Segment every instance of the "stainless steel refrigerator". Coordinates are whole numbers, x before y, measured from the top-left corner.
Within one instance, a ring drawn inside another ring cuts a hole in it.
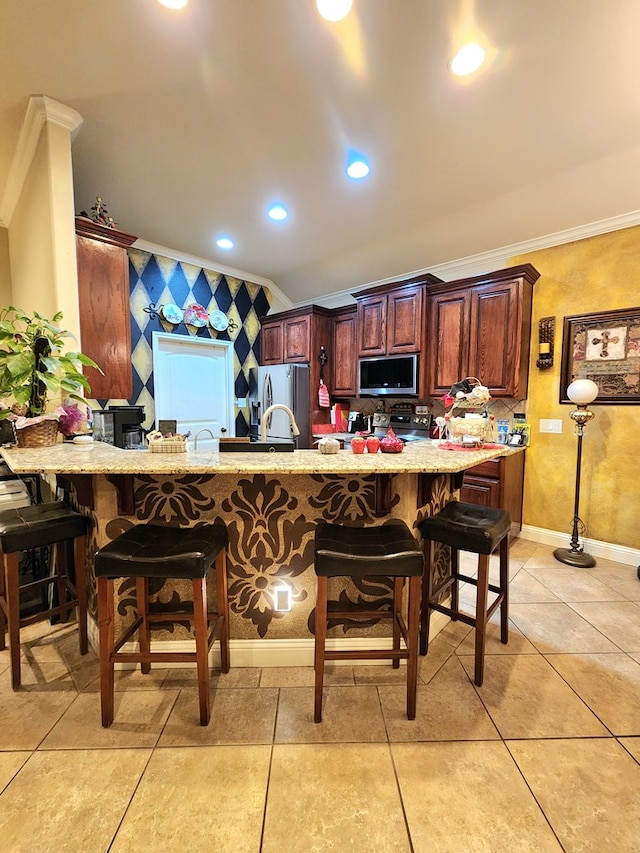
[[[297,448],[309,448],[310,420],[310,373],[308,364],[283,364],[258,367],[252,383],[251,396],[251,423],[250,432],[253,439],[259,438],[263,415],[267,408],[274,404],[284,404],[292,410],[300,432],[297,442]],[[272,440],[292,440],[291,426],[287,414],[282,410],[276,410],[268,417],[267,430],[267,439]]]

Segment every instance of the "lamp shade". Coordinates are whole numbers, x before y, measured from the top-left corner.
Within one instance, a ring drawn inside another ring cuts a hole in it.
[[[598,397],[599,390],[598,385],[590,379],[579,379],[572,382],[567,389],[567,395],[572,402],[578,405],[587,405]]]

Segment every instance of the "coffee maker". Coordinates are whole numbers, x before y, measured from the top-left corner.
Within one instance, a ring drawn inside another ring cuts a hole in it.
[[[143,445],[144,431],[142,426],[145,416],[143,406],[111,406],[107,409],[93,410],[94,439],[125,449],[137,449]]]

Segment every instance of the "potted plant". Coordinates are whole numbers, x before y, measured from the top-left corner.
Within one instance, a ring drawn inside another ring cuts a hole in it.
[[[90,366],[100,370],[93,360],[78,352],[63,352],[65,339],[74,336],[57,325],[63,316],[59,311],[50,320],[34,310],[32,317],[14,306],[0,309],[0,399],[4,399],[4,407],[0,409],[0,419],[11,418],[14,422],[19,446],[42,446],[55,443],[61,415],[64,423],[65,409],[61,406],[62,400],[84,404],[82,393],[90,394],[90,385],[81,371],[82,366]]]

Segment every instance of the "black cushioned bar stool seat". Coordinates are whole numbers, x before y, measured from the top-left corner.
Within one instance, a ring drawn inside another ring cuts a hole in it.
[[[86,561],[86,535],[90,522],[89,518],[71,509],[62,502],[51,502],[0,511],[0,546],[2,565],[0,576],[0,649],[5,649],[5,624],[8,628],[13,690],[21,685],[19,628],[50,618],[59,614],[64,622],[72,609],[77,608],[80,654],[86,654],[88,649],[87,628]],[[19,579],[19,556],[22,551],[55,545],[54,571],[50,576],[20,586]],[[23,590],[52,585],[56,585],[59,604],[20,619],[20,594]],[[74,556],[74,580],[68,576],[66,544],[73,540]]]
[[[475,658],[474,681],[479,687],[483,683],[486,624],[496,609],[500,607],[502,643],[508,643],[508,561],[509,535],[511,524],[509,513],[504,510],[480,506],[452,500],[438,513],[421,521],[418,526],[424,540],[425,558],[425,581],[423,587],[420,648],[422,654],[427,654],[431,611],[435,610],[450,616],[453,621],[459,620],[475,627]],[[432,573],[432,542],[447,544],[451,550],[451,575],[434,588]],[[476,601],[475,616],[470,616],[459,609],[459,584],[461,580],[476,586]],[[459,572],[459,550],[478,554],[478,575],[475,579]],[[499,544],[500,551],[499,586],[489,584],[489,558]],[[440,595],[451,588],[451,607],[439,603]],[[496,593],[496,597],[489,607],[488,592]]]
[[[114,662],[140,662],[142,673],[149,673],[152,662],[196,662],[199,693],[200,725],[208,725],[210,718],[209,671],[208,654],[214,642],[219,639],[222,671],[229,672],[229,619],[226,568],[226,549],[228,538],[226,525],[219,521],[190,528],[178,528],[149,524],[135,525],[98,551],[95,558],[95,572],[97,580],[100,645],[100,673],[102,726],[109,727],[114,719]],[[154,613],[149,610],[149,579],[190,579],[193,587],[193,608],[179,611]],[[155,623],[184,621],[193,621],[196,652],[151,652],[150,647],[150,624]],[[136,578],[136,617],[134,623],[115,641],[113,580],[119,578]],[[209,570],[215,564],[218,612],[208,612],[206,577]],[[140,651],[120,652],[121,648],[137,632]]]
[[[326,660],[392,659],[394,668],[399,668],[401,659],[407,659],[407,715],[409,719],[415,719],[419,636],[420,588],[424,562],[423,554],[416,539],[403,521],[392,520],[380,526],[357,528],[322,522],[318,523],[315,534],[315,570],[317,577],[317,595],[315,625],[315,676],[314,721],[321,722],[324,666]],[[382,577],[393,578],[393,603],[391,609],[354,609],[346,611],[327,610],[328,577]],[[327,618],[364,620],[393,619],[392,649],[368,650],[326,650]],[[407,623],[402,616],[402,600],[405,578],[409,586]],[[400,647],[401,635],[405,642],[405,650]]]

